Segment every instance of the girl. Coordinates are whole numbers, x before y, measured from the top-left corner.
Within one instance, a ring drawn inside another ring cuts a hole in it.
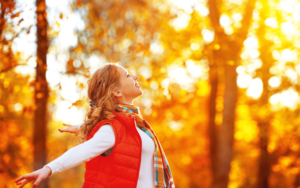
[[[142,117],[139,111],[139,108],[133,105],[133,100],[143,93],[137,82],[138,77],[130,74],[121,66],[113,63],[109,63],[97,70],[88,81],[88,96],[90,100],[90,108],[86,116],[85,121],[79,129],[80,137],[83,142],[79,145],[70,149],[58,158],[46,165],[42,168],[29,174],[21,176],[16,180],[16,184],[21,188],[31,181],[35,181],[32,187],[35,187],[43,180],[54,174],[61,172],[79,165],[85,162],[86,171],[85,169],[83,188],[118,188],[122,187],[129,188],[175,188],[170,168],[163,149],[159,141],[151,127]],[[74,127],[70,127],[70,132],[75,132]]]

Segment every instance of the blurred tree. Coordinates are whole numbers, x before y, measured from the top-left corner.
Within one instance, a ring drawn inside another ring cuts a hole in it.
[[[35,86],[35,96],[34,94],[35,102],[34,127],[33,142],[34,148],[34,170],[42,168],[46,163],[46,141],[47,135],[46,131],[47,125],[47,118],[46,114],[47,112],[48,88],[48,84],[46,79],[47,61],[48,42],[47,33],[48,24],[47,19],[46,5],[45,0],[37,0],[36,3],[37,23],[36,21],[37,33],[37,60]],[[38,186],[44,188],[48,187],[48,179],[44,181]]]
[[[13,0],[9,0],[5,1],[0,1],[1,10],[0,15],[0,52],[1,60],[0,69],[0,73],[8,71],[13,68],[19,65],[20,65],[17,59],[19,55],[18,51],[14,53],[12,49],[12,43],[17,36],[23,31],[26,29],[24,28],[23,28],[19,31],[14,30],[14,24],[11,23],[10,20],[16,18],[17,20],[20,14],[20,11],[16,11],[15,8],[16,2]],[[19,19],[17,26],[22,22],[23,22],[23,19]],[[6,37],[5,34],[9,34]]]
[[[240,59],[240,55],[243,45],[244,40],[246,39],[251,20],[252,20],[252,14],[254,7],[256,1],[249,0],[245,3],[243,19],[241,20],[242,26],[233,33],[234,34],[227,35],[220,24],[220,20],[222,12],[222,7],[225,6],[221,1],[209,0],[208,5],[210,13],[209,16],[213,28],[215,33],[214,41],[209,45],[213,45],[213,47],[209,49],[213,49],[211,57],[211,70],[210,70],[212,89],[211,88],[210,108],[211,118],[215,117],[214,113],[215,107],[216,85],[220,79],[216,79],[216,76],[221,76],[225,86],[224,96],[223,121],[217,138],[215,132],[214,134],[215,128],[214,119],[211,120],[210,127],[211,154],[213,175],[213,188],[223,188],[227,187],[229,179],[230,165],[232,157],[233,143],[234,133],[235,109],[237,98],[237,84],[236,86],[237,77],[236,68]],[[224,69],[224,75],[217,75],[215,68]]]
[[[263,86],[263,91],[259,99],[252,105],[250,105],[250,109],[252,109],[253,118],[258,122],[259,130],[259,144],[260,154],[258,162],[259,164],[259,170],[257,176],[257,183],[255,187],[260,188],[269,188],[269,179],[271,167],[270,155],[268,151],[269,129],[271,120],[273,115],[270,109],[270,105],[268,101],[270,94],[270,87],[268,82],[272,76],[269,70],[272,66],[275,60],[272,57],[272,47],[274,44],[274,42],[265,38],[266,32],[266,27],[267,27],[264,23],[270,14],[268,8],[268,2],[262,1],[258,1],[262,4],[261,8],[260,15],[259,27],[256,35],[258,39],[260,45],[259,50],[260,54],[260,58],[262,62],[261,68],[256,71],[259,78],[261,78]]]
[[[111,62],[120,62],[121,65],[126,66],[131,62],[135,64],[136,67],[140,67],[143,60],[149,58],[149,56],[153,55],[150,50],[150,45],[157,39],[159,39],[159,32],[163,23],[168,23],[168,21],[171,17],[167,8],[165,12],[159,11],[157,7],[160,5],[165,6],[160,0],[132,0],[128,1],[122,0],[102,1],[104,0],[94,1],[79,0],[74,4],[72,6],[74,11],[78,12],[82,17],[85,23],[85,30],[77,32],[78,36],[78,45],[70,51],[70,66],[74,60],[81,60],[81,66],[77,68],[73,66],[68,67],[68,73],[88,72],[91,67],[88,57],[92,56],[97,58],[93,61],[106,59]]]
[[[16,177],[31,171],[31,166],[27,165],[32,163],[32,155],[33,149],[31,140],[32,136],[32,118],[34,109],[33,108],[32,92],[33,88],[29,85],[30,77],[28,76],[25,77],[12,71],[7,71],[0,74],[0,129],[2,130],[0,134],[1,138],[0,151],[0,170],[1,174],[0,177],[1,187],[5,186],[12,185]],[[25,98],[29,99],[24,100]]]
[[[33,106],[31,93],[30,76],[24,76],[14,71],[14,68],[24,64],[21,58],[22,53],[13,49],[13,43],[20,34],[25,32],[29,33],[30,28],[19,26],[24,20],[18,17],[22,11],[22,10],[16,8],[16,2],[12,0],[8,0],[6,1],[0,1],[1,12],[0,13],[0,56],[1,60],[0,67],[0,126],[1,132],[0,157],[0,177],[1,187],[11,185],[16,177],[24,173],[31,171],[31,167],[27,165],[32,163],[32,156],[27,154],[32,152],[31,142],[31,135],[32,128],[31,124],[33,112]]]

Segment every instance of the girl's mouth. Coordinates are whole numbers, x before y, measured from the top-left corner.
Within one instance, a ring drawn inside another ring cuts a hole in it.
[[[136,82],[135,87],[140,88],[140,87]]]

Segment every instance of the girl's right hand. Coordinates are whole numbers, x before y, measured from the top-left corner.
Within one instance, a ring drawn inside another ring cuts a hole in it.
[[[62,124],[65,126],[68,126],[66,128],[62,129],[57,129],[61,132],[64,132],[75,133],[75,135],[76,137],[79,133],[79,129],[77,125]]]
[[[19,185],[21,186],[18,188],[23,188],[26,184],[32,181],[35,181],[33,185],[34,188],[38,186],[40,182],[44,180],[50,176],[52,172],[50,168],[46,166],[42,168],[29,174],[25,175],[22,176],[18,178],[15,182],[18,186]]]

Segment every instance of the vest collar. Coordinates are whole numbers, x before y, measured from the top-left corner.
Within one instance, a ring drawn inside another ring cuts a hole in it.
[[[115,116],[114,118],[120,121],[121,123],[129,128],[132,128],[133,124],[133,118],[124,114],[123,114],[113,111],[113,113]]]

